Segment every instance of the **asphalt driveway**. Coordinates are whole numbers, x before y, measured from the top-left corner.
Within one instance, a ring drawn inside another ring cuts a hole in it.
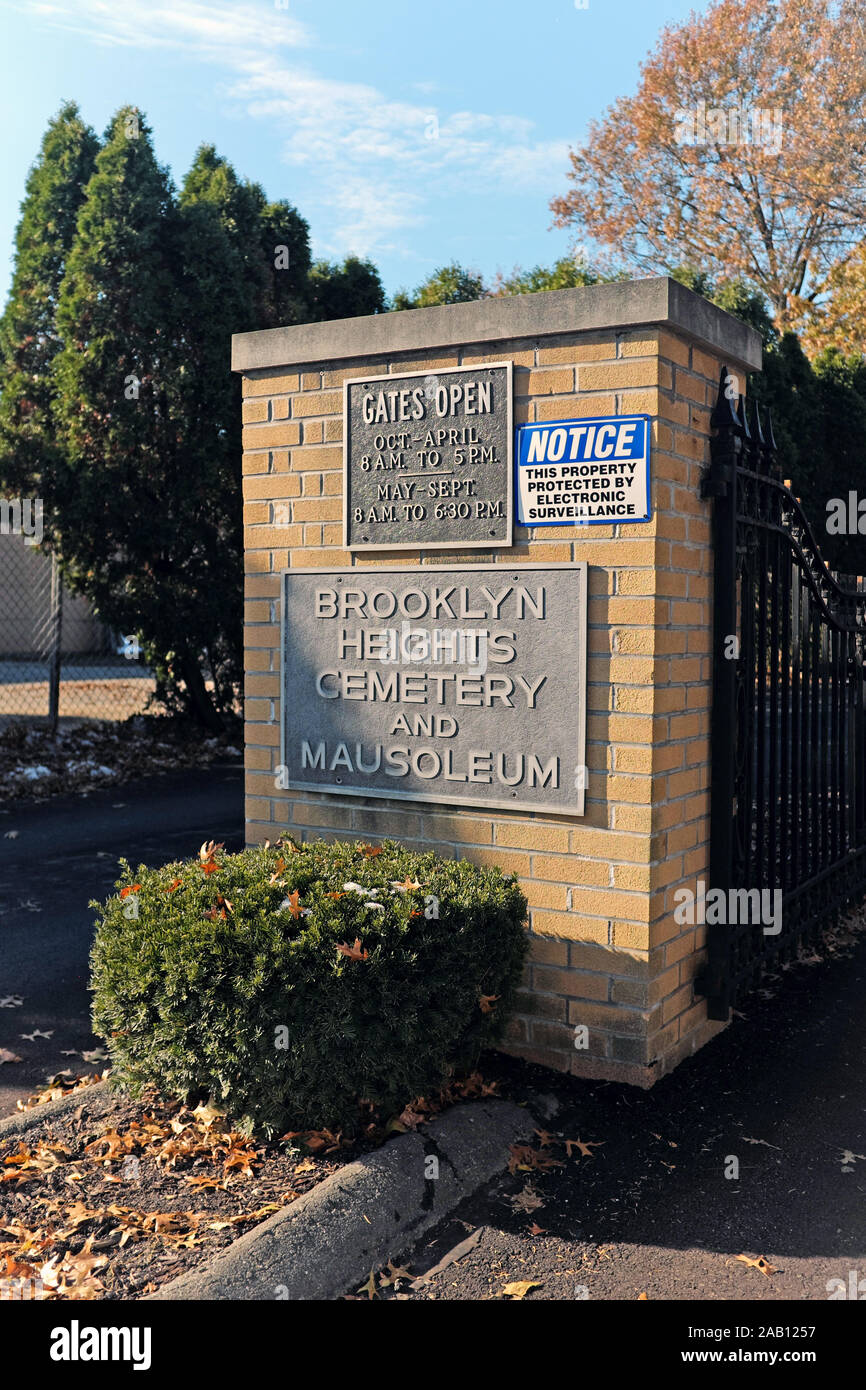
[[[590,1318],[592,1302],[615,1300],[834,1301],[866,1300],[866,1031],[862,1025],[866,990],[866,936],[848,953],[785,969],[743,1004],[729,1029],[646,1092],[614,1084],[575,1081],[517,1062],[492,1063],[484,1074],[500,1073],[506,1093],[543,1115],[532,1141],[534,1152],[465,1202],[443,1226],[410,1251],[394,1252],[416,1278],[475,1232],[478,1241],[468,1253],[416,1289],[391,1285],[379,1296],[417,1299],[484,1300],[500,1297],[509,1283],[531,1281],[525,1300],[581,1302]],[[538,1102],[547,1094],[549,1119]]]
[[[21,1062],[0,1065],[0,1116],[14,1111],[17,1100],[35,1091],[48,1075],[69,1067],[77,1074],[100,1068],[85,1063],[81,1054],[100,1045],[91,1033],[88,958],[94,928],[89,899],[105,897],[114,887],[119,857],[151,866],[195,853],[204,839],[216,839],[235,851],[243,846],[243,769],[235,762],[226,761],[89,793],[0,809],[0,1006],[0,1046],[23,1058]],[[30,1037],[37,1029],[51,1037]]]

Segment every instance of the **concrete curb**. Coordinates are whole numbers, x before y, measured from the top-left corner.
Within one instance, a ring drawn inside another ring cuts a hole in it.
[[[331,1300],[358,1288],[373,1269],[377,1270],[445,1216],[464,1198],[506,1166],[509,1145],[533,1129],[533,1114],[507,1101],[495,1100],[459,1105],[417,1133],[407,1133],[340,1170],[286,1208],[244,1235],[207,1264],[176,1279],[142,1301],[184,1300],[295,1301]],[[438,1158],[439,1177],[424,1180],[428,1159]]]
[[[117,1098],[117,1093],[111,1090],[107,1081],[102,1081],[69,1093],[57,1100],[44,1103],[25,1111],[17,1112],[0,1120],[0,1142],[24,1133],[31,1129],[73,1112],[84,1106],[89,1116],[97,1117],[108,1110]]]

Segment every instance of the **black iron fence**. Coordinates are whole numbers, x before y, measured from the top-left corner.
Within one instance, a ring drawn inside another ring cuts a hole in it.
[[[724,906],[708,917],[708,966],[697,985],[709,999],[710,1017],[727,1019],[731,1005],[757,983],[766,965],[792,958],[807,939],[825,927],[866,891],[866,684],[864,677],[866,594],[862,580],[829,571],[800,504],[783,481],[769,415],[764,419],[731,392],[732,376],[724,368],[712,423],[716,431],[703,495],[714,498],[714,625],[710,882],[724,894]]]
[[[54,561],[21,534],[0,534],[0,728],[21,721],[54,729],[60,721],[97,720],[117,721],[143,711],[155,686],[151,674],[143,664],[134,638],[113,632],[100,621],[84,600],[67,594]]]

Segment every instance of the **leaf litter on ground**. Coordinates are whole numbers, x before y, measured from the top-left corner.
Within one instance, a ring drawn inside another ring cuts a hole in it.
[[[49,1078],[44,1089],[19,1105],[26,1111],[80,1089],[82,1102],[77,1110],[61,1116],[48,1112],[38,1128],[0,1143],[0,1275],[51,1300],[130,1299],[151,1292],[300,1197],[360,1152],[427,1121],[452,1103],[496,1092],[479,1073],[450,1083],[433,1097],[413,1097],[398,1117],[387,1120],[366,1104],[361,1110],[365,1126],[354,1142],[329,1130],[292,1132],[271,1140],[252,1138],[234,1127],[218,1107],[206,1102],[192,1107],[148,1092],[138,1101],[119,1092],[108,1111],[89,1114],[87,1090],[100,1076],[77,1077],[68,1071]],[[395,1269],[382,1277],[396,1285],[405,1275]]]

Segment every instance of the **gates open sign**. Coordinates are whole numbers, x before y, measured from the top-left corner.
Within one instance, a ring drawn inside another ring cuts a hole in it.
[[[522,426],[517,430],[516,473],[519,523],[525,526],[607,524],[618,522],[645,522],[651,519],[649,469],[650,417],[646,415],[621,416],[554,421]]]

